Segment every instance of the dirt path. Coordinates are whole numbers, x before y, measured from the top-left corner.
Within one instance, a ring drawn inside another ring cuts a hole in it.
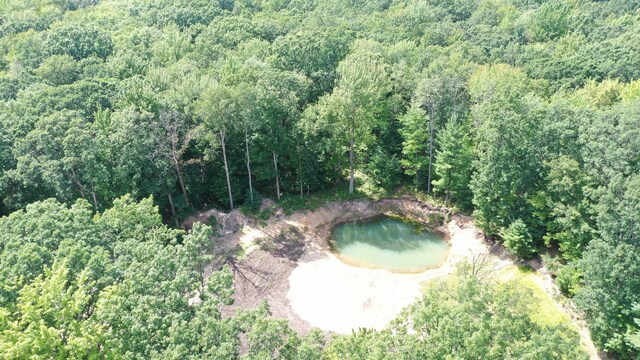
[[[340,203],[330,203],[314,211],[300,212],[287,216],[281,214],[270,219],[265,223],[258,224],[239,213],[235,215],[210,212],[222,224],[221,237],[216,240],[219,247],[229,253],[231,248],[242,254],[234,262],[234,304],[222,311],[229,316],[239,308],[255,308],[264,300],[268,301],[273,316],[288,320],[292,328],[301,333],[308,333],[314,326],[328,333],[348,333],[360,327],[381,329],[399,314],[401,310],[421,296],[421,283],[449,274],[463,261],[470,261],[484,254],[498,267],[515,264],[500,251],[490,250],[481,232],[475,227],[471,218],[459,215],[446,216],[448,221],[438,227],[451,244],[444,266],[417,274],[400,274],[378,269],[367,269],[346,265],[331,253],[326,240],[332,227],[340,222],[370,217],[382,213],[397,213],[423,220],[430,219],[432,227],[447,211],[412,199],[386,199],[376,202],[362,200]],[[558,307],[569,314],[580,334],[585,348],[593,359],[600,358],[589,336],[589,331],[573,310],[557,302]],[[538,270],[538,284],[552,299],[557,299],[558,291],[550,275],[543,268]],[[206,221],[200,216],[197,221]]]

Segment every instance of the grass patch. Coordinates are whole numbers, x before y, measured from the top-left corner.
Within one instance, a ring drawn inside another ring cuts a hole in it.
[[[241,246],[237,246],[236,248],[235,255],[235,259],[238,260],[242,259],[246,254],[246,252],[245,248]]]
[[[524,300],[524,305],[527,310],[527,314],[531,320],[538,325],[551,327],[559,325],[563,325],[576,329],[568,314],[558,307],[557,300],[550,296],[542,287],[542,278],[536,271],[528,267],[509,265],[488,277],[489,281],[495,280],[499,284],[509,284],[526,291],[529,295]],[[429,280],[421,283],[421,288],[423,292],[427,292],[429,287],[433,286],[433,280]]]
[[[373,187],[369,184],[361,181],[361,176],[359,176],[359,183],[356,187],[353,194],[348,194],[348,183],[344,182],[334,187],[301,196],[293,194],[288,194],[283,197],[278,204],[281,206],[285,214],[289,215],[298,211],[315,210],[323,206],[329,202],[340,202],[352,200],[361,200],[363,199],[376,201],[385,198],[397,199],[405,197],[412,198],[436,207],[444,207],[444,199],[440,197],[436,197],[427,194],[423,191],[417,190],[411,186],[400,186],[393,190],[388,191],[378,187]],[[431,223],[439,225],[448,220],[439,214],[429,220]],[[453,203],[449,202],[448,207],[457,213],[468,214]]]
[[[370,199],[366,194],[357,190],[352,194],[348,194],[348,187],[344,186],[340,186],[335,188],[326,190],[303,196],[290,195],[282,199],[279,204],[282,208],[285,214],[289,215],[297,211],[308,210],[314,210],[324,205],[328,202],[335,201],[339,202],[351,200],[364,199]]]
[[[509,280],[515,282],[518,286],[529,290],[532,296],[531,300],[528,305],[529,309],[529,315],[531,320],[542,326],[552,326],[562,324],[572,326],[569,316],[558,307],[555,300],[541,287],[542,280],[540,275],[530,268],[526,267],[512,265],[502,269],[500,279]]]
[[[428,223],[436,226],[440,226],[444,224],[445,222],[445,217],[443,214],[439,213],[430,213],[428,216]]]
[[[255,220],[259,220],[264,221],[268,220],[275,212],[275,208],[266,208],[260,211],[258,208],[244,205],[239,207],[240,211],[245,215]]]
[[[353,195],[348,193],[348,178],[345,173],[345,181],[333,187],[315,192],[311,194],[302,196],[291,194],[283,198],[279,204],[287,215],[297,211],[308,210],[314,210],[325,205],[328,202],[339,202],[364,199],[376,201],[386,197],[391,198],[395,198],[404,195],[404,193],[397,193],[397,190],[387,190],[373,184],[367,176],[368,175],[356,170],[356,184]]]
[[[417,189],[413,186],[407,185],[402,185],[396,189],[390,196],[396,198],[404,197],[408,197],[416,199],[422,202],[430,204],[437,207],[445,207],[444,196],[440,195],[427,194],[424,190]],[[460,207],[453,201],[449,201],[446,207],[450,209],[454,212],[459,214],[468,215],[472,215],[472,211]]]
[[[348,194],[348,184],[341,184],[336,187],[301,196],[292,194],[283,198],[279,203],[285,214],[289,215],[293,212],[307,210],[314,210],[325,205],[328,202],[339,202],[353,200],[361,200],[363,199],[376,201],[385,198],[396,198],[408,197],[437,206],[444,206],[444,202],[423,192],[414,190],[408,187],[400,187],[393,191],[386,191],[372,192],[371,189],[361,186],[356,187],[353,194]],[[437,221],[441,219],[433,219]]]

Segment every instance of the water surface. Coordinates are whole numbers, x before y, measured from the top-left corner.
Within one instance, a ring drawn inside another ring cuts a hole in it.
[[[382,216],[362,221],[343,223],[336,226],[333,230],[331,236],[331,244],[334,250],[342,260],[350,264],[367,267],[387,269],[396,272],[418,272],[441,265],[447,257],[448,244],[440,234],[426,230],[419,230],[413,224]]]

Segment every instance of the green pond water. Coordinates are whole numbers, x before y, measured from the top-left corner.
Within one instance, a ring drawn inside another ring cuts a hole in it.
[[[336,226],[331,233],[331,244],[333,249],[344,262],[354,265],[373,268],[381,268],[396,272],[418,272],[441,265],[447,257],[448,245],[442,236],[434,232],[418,230],[415,225],[386,217],[378,217],[362,221],[343,223]]]

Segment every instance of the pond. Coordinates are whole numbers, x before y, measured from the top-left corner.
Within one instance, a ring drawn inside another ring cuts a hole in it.
[[[374,218],[359,221],[342,223],[333,228],[330,241],[333,250],[343,262],[353,265],[365,267],[386,269],[395,272],[415,273],[442,265],[446,258],[449,245],[442,236],[434,232],[417,228],[414,224],[397,220],[384,216],[379,216]]]

